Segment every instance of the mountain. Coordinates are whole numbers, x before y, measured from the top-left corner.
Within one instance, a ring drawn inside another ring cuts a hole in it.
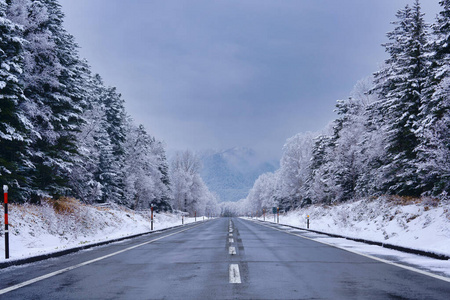
[[[218,194],[222,202],[230,201],[234,202],[246,197],[249,191],[252,187],[255,181],[261,174],[274,171],[278,168],[277,163],[265,161],[258,157],[257,153],[252,149],[241,147],[237,147],[221,151],[217,151],[211,150],[201,153],[200,156],[203,166],[201,174],[204,181],[210,190]]]

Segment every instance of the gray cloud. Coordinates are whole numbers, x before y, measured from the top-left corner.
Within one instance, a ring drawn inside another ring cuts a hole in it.
[[[395,20],[395,12],[411,1],[391,0],[363,1],[359,0],[285,1],[155,1],[135,0],[131,1],[111,0],[61,0],[66,16],[66,27],[75,37],[81,48],[80,54],[88,59],[94,71],[100,73],[107,84],[117,86],[126,101],[127,110],[137,122],[145,125],[150,133],[167,142],[168,150],[189,148],[196,149],[247,146],[278,158],[285,139],[298,132],[321,129],[332,119],[335,100],[347,97],[357,80],[374,72],[387,56],[380,44],[386,41],[385,33],[392,29],[390,22]],[[437,1],[424,1],[424,9],[430,21],[439,8]]]

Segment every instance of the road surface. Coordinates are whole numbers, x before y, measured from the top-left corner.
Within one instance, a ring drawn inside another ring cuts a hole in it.
[[[100,247],[20,267],[11,267],[0,271],[0,299],[428,299],[450,299],[450,282],[435,278],[297,236],[266,225],[237,218],[220,218],[129,240]]]

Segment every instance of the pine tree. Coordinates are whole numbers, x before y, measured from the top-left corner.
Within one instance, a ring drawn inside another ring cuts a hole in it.
[[[112,157],[112,149],[106,129],[106,124],[105,109],[100,100],[105,92],[105,88],[101,77],[98,75],[86,77],[84,84],[87,96],[86,101],[88,103],[83,115],[84,122],[80,130],[77,134],[77,146],[81,156],[77,158],[70,174],[70,184],[75,196],[84,202],[91,203],[102,202],[102,191],[103,187],[99,178],[101,174],[99,167],[101,154],[105,156]]]
[[[171,186],[169,172],[169,168],[163,143],[153,138],[151,144],[152,152],[156,157],[159,182],[158,182],[160,193],[159,199],[157,199],[156,205],[157,209],[165,211],[172,210],[171,203],[172,199],[171,194]]]
[[[19,77],[22,72],[23,56],[23,45],[24,41],[21,37],[23,28],[17,24],[8,19],[6,14],[8,6],[4,0],[0,0],[0,176],[2,183],[14,187],[11,191],[12,199],[19,200],[24,200],[26,194],[24,190],[25,180],[21,171],[29,164],[25,158],[26,149],[28,143],[27,132],[30,128],[29,120],[20,111],[19,107],[25,100],[22,88],[19,82]]]
[[[418,164],[422,185],[425,192],[437,195],[443,192],[450,193],[450,99],[449,95],[450,89],[450,0],[444,0],[439,2],[442,8],[433,27],[433,31],[435,39],[431,44],[431,50],[429,74],[425,91],[420,109],[421,122],[418,130],[418,134],[421,140],[421,144],[418,148]]]
[[[125,112],[124,101],[116,91],[116,87],[107,87],[103,92],[100,100],[101,104],[104,108],[105,119],[102,125],[108,136],[108,142],[104,141],[103,145],[109,145],[100,151],[100,166],[98,179],[103,188],[103,202],[110,202],[122,204],[126,204],[124,193],[125,186],[124,179],[127,174],[124,174],[125,154],[124,144],[126,140],[127,117]]]
[[[328,134],[322,134],[314,139],[314,144],[312,150],[313,154],[311,160],[310,168],[306,185],[307,192],[306,199],[307,203],[316,202],[322,202],[329,203],[333,201],[334,197],[331,193],[331,187],[329,167],[330,167],[329,162],[327,159],[329,150],[333,148],[334,146],[332,139]]]
[[[351,199],[355,196],[356,190],[356,185],[361,173],[359,157],[360,147],[359,148],[360,137],[363,131],[361,124],[361,120],[360,116],[363,111],[363,104],[356,100],[351,98],[347,100],[338,100],[336,106],[335,110],[339,116],[334,122],[332,141],[333,147],[328,150],[326,159],[329,163],[329,171],[332,184],[331,183],[330,189],[335,198],[334,201],[346,201]]]
[[[33,199],[37,201],[42,197],[52,196],[57,197],[70,191],[68,179],[74,159],[78,156],[76,145],[76,132],[80,129],[83,103],[82,77],[86,67],[78,58],[77,47],[72,38],[65,30],[62,25],[64,16],[58,3],[53,0],[13,0],[8,14],[24,27],[23,37],[27,42],[25,48],[24,72],[20,78],[27,100],[21,107],[24,114],[29,118],[33,125],[33,129],[30,133],[31,142],[28,154],[34,166],[28,175],[31,180],[29,188],[33,195]]]
[[[390,57],[386,62],[386,68],[375,75],[376,88],[383,102],[380,107],[382,111],[387,144],[388,164],[381,169],[382,175],[385,179],[380,191],[388,193],[403,195],[420,195],[419,180],[417,175],[416,158],[416,150],[420,144],[416,132],[419,120],[419,110],[427,73],[426,44],[428,39],[427,34],[427,26],[424,21],[419,2],[416,0],[412,8],[407,5],[404,10],[399,10],[397,14],[396,28],[388,34],[390,42],[384,45]]]

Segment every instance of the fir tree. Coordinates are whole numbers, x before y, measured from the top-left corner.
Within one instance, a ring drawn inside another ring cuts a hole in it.
[[[419,108],[427,74],[426,45],[428,39],[427,34],[427,26],[424,21],[419,2],[416,0],[412,8],[407,5],[403,10],[398,11],[397,15],[396,28],[388,34],[390,42],[384,45],[390,57],[386,62],[387,68],[375,74],[376,87],[383,101],[380,107],[382,111],[387,142],[388,164],[380,170],[385,178],[381,191],[393,194],[406,195],[418,195],[422,192],[418,187],[418,180],[416,164],[416,150],[419,145],[419,140],[416,134],[419,120]]]
[[[74,159],[78,156],[76,145],[76,133],[80,128],[82,121],[81,116],[83,104],[82,81],[82,75],[86,68],[78,58],[77,47],[72,38],[62,26],[63,14],[58,3],[52,0],[31,1],[23,0],[13,0],[8,14],[24,27],[23,37],[26,41],[24,72],[20,78],[27,100],[21,107],[24,114],[29,118],[33,125],[33,129],[30,133],[31,142],[28,154],[34,166],[28,175],[31,180],[29,188],[34,200],[38,201],[42,197],[52,196],[57,197],[70,191],[68,179]]]
[[[125,185],[124,181],[125,175],[123,172],[125,163],[125,153],[124,144],[126,140],[126,133],[127,119],[124,106],[124,101],[119,93],[117,93],[115,87],[107,87],[102,94],[101,103],[104,108],[105,116],[105,120],[103,124],[104,128],[108,135],[109,144],[108,148],[102,149],[101,154],[100,173],[99,180],[103,187],[103,202],[112,201],[110,202],[125,204],[124,191]]]
[[[450,89],[450,0],[444,0],[439,2],[442,8],[433,27],[433,31],[435,39],[431,44],[430,66],[426,89],[422,101],[420,109],[421,122],[417,131],[422,143],[418,149],[418,165],[422,186],[425,192],[437,195],[443,192],[450,193],[450,99],[449,95]]]
[[[27,119],[18,108],[25,100],[22,88],[19,82],[19,77],[22,72],[23,56],[23,40],[21,37],[23,28],[7,18],[6,14],[8,6],[4,0],[0,0],[0,176],[2,183],[14,187],[11,191],[13,199],[25,200],[26,194],[23,189],[25,181],[22,173],[23,169],[29,165],[24,156],[28,144],[27,131],[31,128]]]
[[[109,136],[106,131],[106,120],[104,107],[100,100],[105,92],[105,88],[101,77],[98,75],[85,77],[85,87],[87,96],[86,101],[88,104],[84,111],[83,118],[85,121],[77,135],[77,146],[81,156],[76,160],[70,176],[70,184],[75,196],[84,202],[89,203],[102,202],[103,194],[102,192],[103,188],[100,178],[102,175],[100,169],[100,155],[112,157],[112,148],[110,143]]]

